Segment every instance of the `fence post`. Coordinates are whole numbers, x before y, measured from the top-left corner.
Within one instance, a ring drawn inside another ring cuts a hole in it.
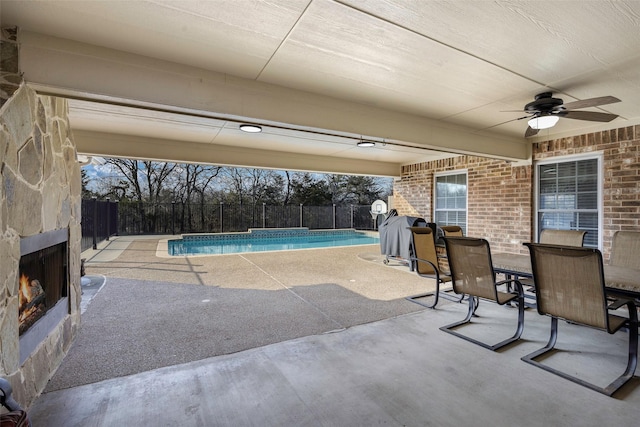
[[[224,203],[222,202],[220,202],[220,231],[221,233],[224,232],[224,213],[223,215],[224,209]]]
[[[351,207],[351,219],[350,224],[351,222],[351,227],[353,230],[354,226],[354,205],[350,205]]]
[[[120,226],[119,219],[119,200],[117,200],[114,202],[115,208],[115,222],[116,226],[115,235],[118,236],[119,236],[119,224]]]
[[[110,235],[111,235],[110,230],[110,199],[108,196],[106,199],[106,241],[109,241]]]
[[[175,204],[176,204],[175,200],[173,201],[172,202],[172,208],[171,227],[172,235],[175,235]]]
[[[336,204],[333,204],[333,229],[336,229]]]
[[[93,204],[92,202],[93,208],[93,237],[92,235],[93,243],[93,249],[96,250],[97,248],[97,225],[98,221],[97,216],[97,199],[98,198],[94,197],[92,198]]]
[[[300,207],[300,226],[302,229],[303,225],[303,205],[301,202]]]
[[[267,203],[263,202],[263,210],[262,208],[263,221],[262,228],[266,228],[266,204]]]

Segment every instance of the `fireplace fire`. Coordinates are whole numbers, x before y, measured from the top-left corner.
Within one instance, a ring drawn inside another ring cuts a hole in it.
[[[19,266],[19,334],[22,335],[28,330],[40,319],[46,315],[47,311],[68,295],[68,265],[67,230],[60,230],[28,237],[21,240],[21,256]]]
[[[24,274],[21,274],[20,278],[19,299],[19,331],[20,335],[30,327],[36,321],[45,314],[46,310],[45,300],[46,295],[38,279],[32,279]]]

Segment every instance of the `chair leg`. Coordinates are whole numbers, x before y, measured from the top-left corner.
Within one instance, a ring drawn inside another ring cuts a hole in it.
[[[421,294],[411,296],[404,298],[407,300],[428,308],[435,308],[439,300],[440,289],[439,291],[440,283],[436,279],[436,288],[435,292],[432,292]],[[434,300],[432,304],[425,303],[419,300],[419,299],[434,295]]]
[[[636,314],[635,319],[630,319],[629,326],[629,353],[627,366],[624,373],[617,378],[606,387],[601,387],[578,378],[543,364],[534,359],[554,349],[557,338],[558,319],[552,316],[551,329],[551,336],[546,346],[534,352],[522,357],[521,360],[566,379],[588,388],[606,395],[610,396],[629,380],[633,377],[637,366],[638,352],[638,323]]]
[[[406,301],[407,300],[428,308],[435,308],[438,302],[440,296],[451,301],[456,302],[461,302],[465,296],[464,294],[453,296],[447,293],[450,290],[442,291],[440,289],[440,283],[436,282],[436,291],[405,297]],[[420,301],[420,299],[430,296],[434,296],[434,300],[432,304],[430,304]]]
[[[629,350],[627,366],[624,373],[604,389],[604,393],[610,396],[630,379],[633,377],[637,366],[638,358],[638,320],[635,305],[629,308],[629,327],[628,331],[629,337]]]
[[[482,342],[470,337],[461,334],[454,330],[455,328],[471,322],[471,320],[475,313],[479,300],[478,298],[471,296],[468,297],[469,305],[469,309],[466,316],[463,320],[438,328],[441,330],[481,346],[490,350],[495,351],[505,346],[518,340],[523,332],[524,324],[524,301],[521,292],[518,297],[518,322],[515,334],[511,337],[496,344],[492,345]]]

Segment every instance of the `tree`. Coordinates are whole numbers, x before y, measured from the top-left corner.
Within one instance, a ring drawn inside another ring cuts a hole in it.
[[[369,176],[349,176],[347,180],[346,187],[353,204],[362,205],[368,205],[381,198],[384,192],[382,188],[374,178]]]
[[[296,173],[292,182],[292,193],[291,202],[298,204],[317,206],[328,205],[332,204],[332,195],[329,187],[325,181],[320,177],[316,177],[310,173],[305,172],[303,173]]]
[[[133,193],[133,196],[137,202],[143,230],[149,232],[155,232],[156,228],[156,222],[158,214],[158,205],[160,196],[165,188],[165,181],[170,175],[176,167],[176,164],[163,162],[143,161],[132,159],[111,158],[106,160],[107,164],[111,165],[120,173],[124,181],[130,184],[130,189]],[[149,202],[151,205],[151,213],[147,213],[144,208],[143,202]]]
[[[88,188],[90,183],[91,179],[85,169],[81,169],[81,185],[82,191],[81,189],[83,199],[90,199],[94,197],[96,197],[95,193]]]
[[[177,179],[173,187],[173,194],[172,201],[181,201],[182,211],[181,231],[185,226],[188,230],[201,229],[205,229],[206,218],[204,206],[207,200],[206,195],[207,191],[214,181],[219,175],[223,168],[218,166],[214,166],[193,164],[179,164],[174,170]],[[200,205],[198,222],[200,222],[197,228],[195,223],[196,219],[192,209],[194,202]]]

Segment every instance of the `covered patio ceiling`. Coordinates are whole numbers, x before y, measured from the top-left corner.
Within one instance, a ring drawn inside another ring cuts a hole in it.
[[[466,1],[365,0],[107,1],[1,1],[1,25],[19,27],[20,65],[26,82],[40,92],[70,98],[70,119],[79,152],[91,155],[115,156],[282,169],[388,176],[399,176],[401,166],[468,153],[513,161],[529,161],[532,141],[640,124],[640,1]],[[520,110],[538,94],[547,90],[567,102],[608,95],[618,97],[622,102],[586,109],[620,115],[608,124],[562,118],[556,126],[526,140],[523,136],[527,125]],[[263,133],[247,134],[237,128],[243,121],[262,125]],[[365,149],[355,146],[360,138],[376,141],[375,147]]]

